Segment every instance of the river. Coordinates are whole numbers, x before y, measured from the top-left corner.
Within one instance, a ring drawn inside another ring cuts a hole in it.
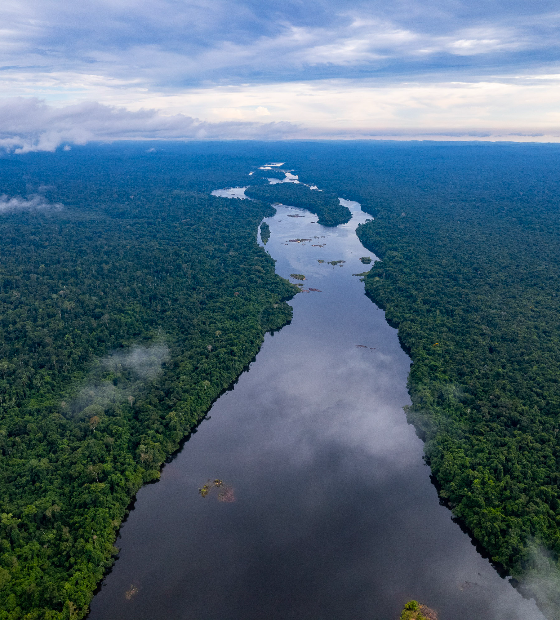
[[[208,417],[164,470],[158,483],[143,487],[117,541],[120,557],[91,604],[91,620],[397,620],[404,603],[412,597],[437,610],[440,620],[545,620],[532,601],[526,600],[485,560],[440,501],[422,457],[424,447],[407,421],[402,407],[410,402],[405,384],[411,362],[400,347],[396,331],[386,323],[384,313],[367,298],[358,274],[369,269],[358,258],[372,255],[361,246],[354,229],[368,217],[355,202],[344,201],[354,216],[348,224],[333,228],[321,227],[311,213],[280,205],[275,216],[267,219],[272,234],[265,248],[276,261],[276,272],[288,279],[292,273],[304,274],[303,291],[290,302],[295,310],[291,324],[273,335],[268,334],[259,354],[234,387],[215,402]],[[198,489],[216,478],[225,484],[202,497]]]

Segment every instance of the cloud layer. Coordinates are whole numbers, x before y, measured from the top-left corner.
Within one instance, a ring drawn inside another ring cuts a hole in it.
[[[72,5],[54,0],[7,0],[0,5],[0,92],[30,101],[0,106],[1,145],[15,150],[50,149],[65,141],[82,143],[92,139],[134,138],[211,139],[353,136],[404,135],[411,137],[451,135],[458,130],[473,137],[480,131],[493,137],[533,133],[553,139],[560,122],[555,110],[560,109],[560,10],[553,0],[530,3],[520,0],[455,0],[396,0],[393,4],[376,0],[319,0],[310,4],[295,0],[274,4],[248,0],[159,0],[144,4],[136,0],[88,0]]]
[[[344,77],[380,74],[414,77],[450,69],[460,75],[535,68],[557,65],[560,43],[557,35],[560,16],[557,3],[547,0],[536,3],[500,0],[490,3],[481,1],[403,0],[392,3],[380,2],[322,0],[311,4],[293,0],[274,5],[253,0],[155,0],[151,2],[88,0],[72,6],[53,0],[14,0],[3,3],[0,16],[4,25],[1,50],[7,66],[31,73],[37,69],[51,73],[70,71],[122,80],[136,80],[153,88],[177,88],[211,81],[232,83]]]
[[[148,346],[136,345],[125,351],[118,351],[100,360],[87,379],[87,385],[80,390],[74,400],[69,405],[63,402],[63,410],[69,415],[76,417],[89,417],[102,413],[112,405],[127,401],[132,404],[140,392],[163,372],[163,367],[170,357],[169,348],[164,344],[153,344]],[[111,379],[116,376],[120,379],[116,386]],[[111,373],[112,377],[105,377],[107,371]]]
[[[18,153],[34,151],[52,151],[64,143],[84,144],[92,140],[141,139],[189,139],[193,140],[234,139],[278,139],[297,136],[297,127],[287,122],[258,123],[234,121],[218,122],[205,122],[182,114],[164,115],[155,110],[130,111],[122,107],[109,106],[94,102],[88,102],[57,108],[35,98],[16,98],[9,100],[0,101],[0,147]]]
[[[6,195],[0,195],[0,214],[18,211],[27,211],[53,209],[58,210],[62,209],[62,205],[58,203],[50,203],[42,196],[38,195],[34,195],[28,198],[14,197],[9,197]]]
[[[491,140],[560,142],[560,92],[545,86],[526,86],[511,84],[400,85],[373,88],[356,82],[327,82],[303,83],[248,87],[234,91],[230,89],[201,90],[190,93],[184,106],[213,119],[204,121],[176,112],[182,106],[180,97],[156,98],[151,109],[130,110],[126,107],[87,102],[59,107],[52,106],[36,98],[17,98],[0,101],[0,148],[10,152],[53,151],[62,145],[85,144],[90,141],[138,140],[214,140],[356,139]],[[294,121],[259,122],[254,119],[254,100],[264,101],[277,117]],[[0,212],[20,208],[44,208],[40,198],[25,201],[1,197]],[[228,105],[219,108],[212,107],[217,98]],[[224,116],[238,120],[218,120]]]

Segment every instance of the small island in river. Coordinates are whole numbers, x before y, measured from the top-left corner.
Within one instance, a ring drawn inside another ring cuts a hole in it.
[[[419,604],[416,600],[412,600],[407,602],[400,617],[400,620],[438,620],[437,613],[433,610],[422,604]]]
[[[270,237],[270,229],[269,225],[265,222],[262,222],[260,226],[261,238],[262,241],[265,246]]]

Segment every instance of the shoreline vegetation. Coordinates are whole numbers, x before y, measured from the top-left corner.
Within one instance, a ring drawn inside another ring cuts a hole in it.
[[[263,245],[267,245],[266,244],[270,238],[271,233],[269,225],[265,222],[262,222],[260,226],[261,239],[263,243]]]
[[[406,602],[400,617],[400,620],[439,620],[436,612],[428,607],[413,600]]]

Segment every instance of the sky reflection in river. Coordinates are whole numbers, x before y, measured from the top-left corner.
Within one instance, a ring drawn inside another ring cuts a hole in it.
[[[121,556],[93,603],[90,620],[255,620],[259,619],[396,620],[405,601],[413,597],[438,610],[441,620],[543,620],[532,601],[525,601],[479,554],[439,501],[422,458],[422,445],[401,409],[409,400],[405,385],[410,363],[381,312],[366,298],[359,278],[352,275],[369,269],[358,260],[367,254],[354,234],[356,224],[366,218],[355,203],[347,203],[355,214],[352,222],[332,230],[318,225],[314,215],[282,206],[268,221],[272,234],[265,248],[277,261],[277,272],[286,277],[295,272],[307,276],[303,286],[322,290],[295,296],[293,324],[267,338],[256,360],[231,391],[223,395],[178,457],[164,469],[160,483],[143,488],[118,542]],[[202,502],[197,492],[203,482],[218,477],[235,487],[235,503]],[[293,238],[312,238],[310,243],[289,243]],[[340,267],[317,261],[346,260]],[[297,211],[306,218],[288,218]]]

